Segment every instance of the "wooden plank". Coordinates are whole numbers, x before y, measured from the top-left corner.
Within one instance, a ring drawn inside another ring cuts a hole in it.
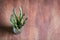
[[[58,0],[0,0],[0,40],[60,40],[60,30],[59,32],[60,28],[60,1]],[[10,22],[10,17],[13,12],[12,11],[14,7],[15,7],[17,11],[17,15],[19,13],[18,8],[19,7],[22,6],[23,10],[23,11],[26,15],[27,18],[28,16],[28,20],[26,24],[24,29],[23,30],[20,34],[16,35],[12,33],[12,30]]]

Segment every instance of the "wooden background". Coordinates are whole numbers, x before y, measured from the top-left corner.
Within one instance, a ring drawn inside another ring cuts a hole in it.
[[[0,40],[60,40],[60,0],[0,0]],[[13,12],[12,11],[14,7],[16,8],[17,12],[18,13],[19,13],[18,9],[21,5],[23,9],[23,13],[27,14],[26,15],[27,18],[28,16],[28,20],[23,30],[20,34],[16,35],[12,33],[12,31],[10,21],[10,17]]]

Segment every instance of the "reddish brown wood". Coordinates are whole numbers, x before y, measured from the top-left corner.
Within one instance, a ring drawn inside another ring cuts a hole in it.
[[[60,1],[58,0],[0,0],[0,40],[60,40]],[[23,30],[20,34],[16,35],[12,33],[12,30],[10,22],[10,17],[13,12],[12,12],[14,7],[15,7],[17,11],[17,15],[19,13],[18,8],[19,7],[22,6],[23,10],[23,11],[26,15],[27,18],[28,16],[28,20],[26,24],[24,29]]]

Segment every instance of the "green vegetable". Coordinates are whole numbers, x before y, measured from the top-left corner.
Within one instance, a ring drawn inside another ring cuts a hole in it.
[[[17,29],[23,28],[22,27],[22,25],[23,27],[26,22],[27,18],[24,18],[25,14],[23,14],[22,9],[20,6],[19,10],[20,12],[19,17],[17,16],[15,8],[13,9],[13,13],[10,19],[11,23],[13,26],[14,27]]]

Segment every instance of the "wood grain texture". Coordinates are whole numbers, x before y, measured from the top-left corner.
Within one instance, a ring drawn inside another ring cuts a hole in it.
[[[0,40],[60,40],[60,0],[0,0]],[[12,30],[10,22],[10,17],[13,12],[12,11],[14,7],[15,7],[17,11],[17,15],[19,13],[18,8],[18,7],[22,6],[23,10],[23,14],[24,13],[27,15],[24,17],[28,17],[28,20],[23,30],[20,34],[16,35],[12,33]]]

